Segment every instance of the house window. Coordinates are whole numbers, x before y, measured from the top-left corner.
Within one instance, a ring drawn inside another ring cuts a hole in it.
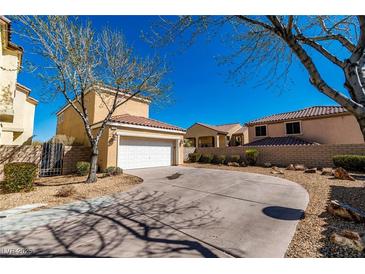
[[[267,136],[267,127],[265,126],[257,126],[256,125],[255,130],[256,137],[262,137]]]
[[[286,133],[287,135],[296,134],[301,134],[301,131],[300,122],[293,122],[289,123],[286,123]]]

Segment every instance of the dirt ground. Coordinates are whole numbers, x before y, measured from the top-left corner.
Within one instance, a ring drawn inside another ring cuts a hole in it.
[[[308,206],[305,213],[305,218],[298,224],[296,232],[287,251],[286,256],[291,257],[365,257],[365,253],[361,253],[348,248],[344,248],[333,244],[328,239],[333,232],[338,232],[344,229],[350,229],[354,231],[361,232],[365,232],[365,225],[347,221],[331,215],[326,211],[326,206],[330,200],[337,200],[349,204],[354,207],[365,211],[365,174],[353,174],[357,181],[338,180],[330,176],[322,176],[319,172],[312,174],[301,171],[292,171],[283,169],[285,175],[275,175],[271,174],[272,168],[255,167],[251,166],[247,167],[232,167],[224,165],[218,165],[194,163],[185,164],[190,167],[222,169],[256,173],[281,177],[297,183],[301,185],[308,191],[310,198]]]
[[[82,176],[68,175],[52,177],[44,177],[36,179],[34,190],[29,192],[13,193],[0,193],[0,210],[8,209],[27,204],[42,203],[47,204],[46,208],[78,200],[102,196],[120,192],[126,191],[132,188],[137,184],[141,183],[142,179],[135,176],[125,174],[111,177],[106,177],[102,174],[98,174],[98,179],[96,183],[89,184],[85,183],[86,176]],[[76,193],[68,197],[59,197],[56,195],[60,188],[66,186],[74,186]]]

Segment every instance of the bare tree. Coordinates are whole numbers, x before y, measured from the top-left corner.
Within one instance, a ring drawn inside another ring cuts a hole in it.
[[[91,183],[97,180],[96,173],[97,169],[98,147],[99,140],[106,126],[116,109],[137,95],[153,99],[163,95],[170,85],[163,83],[163,77],[167,72],[167,68],[159,58],[140,58],[135,55],[132,48],[128,46],[122,33],[105,28],[101,33],[96,33],[89,21],[85,23],[76,17],[56,16],[41,17],[37,16],[19,16],[15,17],[24,27],[19,34],[31,40],[33,51],[43,58],[41,64],[33,64],[38,74],[47,84],[47,94],[52,97],[61,94],[77,113],[81,119],[92,150],[90,162],[91,166],[87,181]],[[108,113],[97,130],[92,129],[86,102],[85,95],[91,89],[98,93]],[[94,89],[95,86],[105,86],[113,87],[114,92],[110,103],[105,101],[101,89]]]
[[[239,15],[222,17],[204,16],[184,16],[177,18],[162,18],[157,29],[152,27],[152,35],[147,35],[147,39],[155,45],[162,45],[173,42],[179,37],[183,37],[186,32],[190,34],[190,43],[194,42],[198,35],[207,32],[214,35],[223,33],[223,26],[230,27],[229,36],[224,42],[233,45],[235,49],[232,54],[221,59],[225,63],[234,63],[234,68],[230,74],[240,81],[246,76],[259,75],[268,83],[268,79],[276,80],[286,76],[292,63],[293,55],[302,64],[309,76],[310,83],[319,91],[350,111],[356,117],[365,141],[365,16],[250,16]],[[320,55],[344,75],[344,91],[338,90],[328,81],[323,78],[327,71],[320,70],[315,54]],[[267,74],[263,73],[266,69]]]

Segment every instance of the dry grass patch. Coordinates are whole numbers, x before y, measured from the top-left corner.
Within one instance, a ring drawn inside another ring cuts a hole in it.
[[[364,224],[359,224],[352,222],[342,220],[327,213],[326,206],[330,200],[339,200],[359,209],[365,210],[365,174],[353,174],[356,180],[352,181],[333,179],[333,176],[323,176],[318,173],[305,173],[301,171],[284,170],[284,175],[275,174],[271,174],[272,168],[267,168],[250,166],[246,167],[234,167],[222,165],[192,163],[185,165],[189,167],[208,168],[231,170],[245,172],[256,173],[284,178],[302,185],[309,192],[310,200],[305,213],[305,218],[300,221],[295,234],[290,244],[286,254],[287,257],[365,257],[365,253],[361,253],[353,250],[335,245],[330,242],[330,237],[333,232],[338,232],[345,228],[359,232],[363,232],[365,228]]]
[[[13,193],[0,193],[0,210],[8,209],[27,204],[40,203],[45,203],[49,207],[66,203],[78,200],[102,196],[120,192],[127,191],[143,181],[138,177],[125,174],[114,176],[105,176],[102,174],[98,174],[98,182],[90,184],[85,183],[86,176],[65,175],[64,176],[48,177],[38,178],[35,183],[35,187],[33,191],[29,192]]]

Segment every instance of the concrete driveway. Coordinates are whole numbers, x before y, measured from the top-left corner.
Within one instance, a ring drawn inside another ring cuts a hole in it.
[[[241,172],[183,167],[167,167],[150,169],[130,170],[126,172],[144,178],[144,183],[128,192],[75,203],[41,211],[22,214],[1,220],[0,245],[2,256],[43,256],[106,257],[283,257],[308,202],[308,194],[300,185],[280,178]]]

